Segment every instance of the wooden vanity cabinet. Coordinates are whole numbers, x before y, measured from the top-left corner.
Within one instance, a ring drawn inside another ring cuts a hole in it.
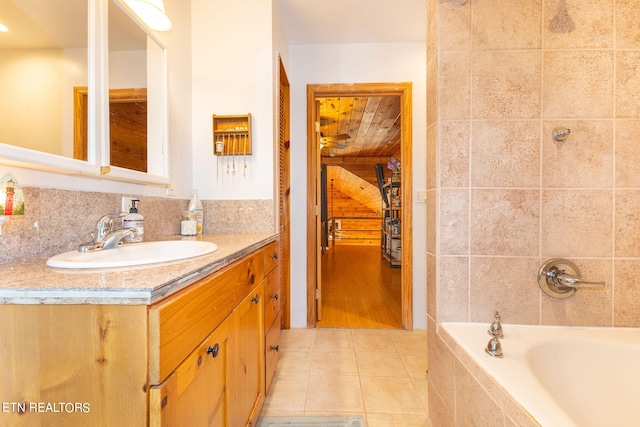
[[[281,304],[280,273],[280,267],[277,250],[278,246],[277,241],[265,247],[264,253],[265,255],[265,313],[264,329],[265,341],[265,393],[268,393],[272,381],[280,358],[281,318]]]
[[[232,327],[230,363],[230,380],[228,384],[230,399],[229,406],[230,410],[229,427],[255,425],[264,401],[264,350],[263,329],[263,285],[262,283],[237,307],[232,316]]]
[[[189,287],[185,292],[165,300],[150,309],[150,344],[156,347],[151,351],[150,364],[150,376],[155,375],[163,382],[152,387],[149,396],[150,426],[203,426],[230,427],[255,425],[264,400],[264,255],[262,250]],[[193,351],[186,344],[196,339],[204,330],[208,335]],[[175,360],[182,360],[174,369]],[[182,358],[186,350],[191,352]]]
[[[265,280],[265,259],[271,259],[263,247],[152,305],[36,304],[32,305],[0,304],[0,379],[0,401],[5,402],[0,417],[0,425],[39,427],[130,426],[185,426],[232,427],[255,426],[265,395],[265,282],[271,290],[271,279]],[[274,276],[274,268],[270,264],[268,277]]]

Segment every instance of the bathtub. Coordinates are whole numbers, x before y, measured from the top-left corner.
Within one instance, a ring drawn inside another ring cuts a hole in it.
[[[567,427],[640,426],[640,328],[555,327],[551,326],[503,325],[504,337],[501,342],[504,355],[502,359],[490,357],[484,350],[490,338],[487,332],[489,324],[459,323],[442,323],[438,332],[442,335],[443,331],[501,386],[525,411],[543,427]]]

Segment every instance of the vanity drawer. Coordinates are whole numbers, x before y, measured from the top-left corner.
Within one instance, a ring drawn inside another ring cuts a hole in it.
[[[265,392],[268,393],[272,381],[280,358],[281,340],[280,320],[281,316],[280,312],[278,312],[274,321],[265,338]]]
[[[264,277],[264,251],[260,250],[211,275],[200,280],[181,291],[149,307],[149,380],[151,385],[159,384],[223,321]]]
[[[279,252],[278,254],[279,246],[279,241],[277,240],[267,245],[264,249],[265,265],[265,273],[271,272],[279,263]]]
[[[264,311],[265,315],[265,319],[264,323],[265,327],[265,331],[270,328],[276,316],[280,311],[281,303],[280,292],[279,285],[280,287],[279,273],[280,267],[278,266],[275,270],[268,274],[265,280],[265,307]]]

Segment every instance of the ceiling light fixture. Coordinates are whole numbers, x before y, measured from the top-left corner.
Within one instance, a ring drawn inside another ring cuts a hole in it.
[[[128,7],[132,9],[141,20],[152,29],[159,31],[167,31],[171,29],[172,25],[168,16],[166,15],[163,0],[124,0]]]
[[[0,32],[7,32],[9,31],[7,27],[5,25],[1,24],[0,25]]]

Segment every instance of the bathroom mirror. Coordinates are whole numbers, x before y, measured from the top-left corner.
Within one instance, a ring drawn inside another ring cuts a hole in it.
[[[119,1],[113,0],[109,4],[109,80],[110,166],[141,172],[162,177],[167,175],[164,158],[167,148],[165,93],[166,82],[165,75],[165,49],[138,21],[133,19]]]
[[[73,86],[88,85],[88,0],[63,0],[52,2],[37,0],[0,0],[0,23],[7,27],[8,31],[0,33],[0,129],[0,141],[3,145],[2,152],[15,156],[20,154],[21,148],[26,150],[21,154],[28,159],[42,159],[49,155],[52,162],[58,157],[73,159]]]
[[[166,92],[166,49],[120,0],[95,1],[81,0],[57,0],[53,2],[37,0],[0,0],[1,18],[9,29],[8,33],[0,33],[0,101],[0,162],[68,173],[79,173],[135,182],[168,184],[168,146]],[[122,136],[131,145],[121,149],[120,158],[114,156],[109,134],[111,116],[120,114],[117,105],[111,110],[106,92],[115,94],[115,104],[135,103],[134,120],[129,115],[114,134]],[[97,29],[107,21],[109,30],[102,35]],[[136,156],[144,159],[142,163],[128,161]],[[17,56],[17,61],[8,61]]]

